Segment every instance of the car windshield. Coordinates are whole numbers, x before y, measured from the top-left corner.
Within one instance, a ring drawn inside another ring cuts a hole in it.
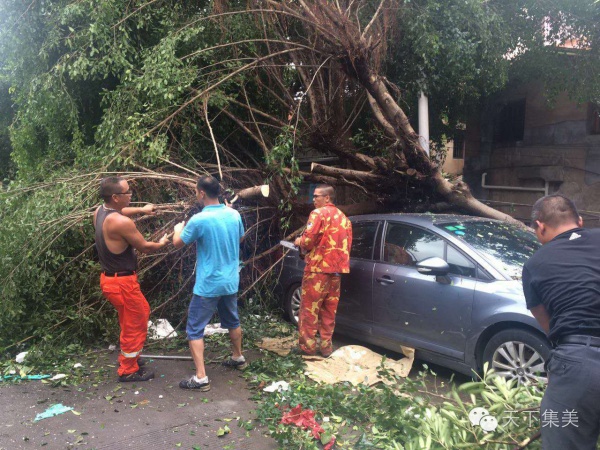
[[[490,221],[465,221],[449,223],[436,224],[437,227],[454,234],[474,248],[480,253],[495,267],[503,270],[512,278],[516,280],[521,279],[523,265],[541,245],[537,240],[535,234],[505,223]]]

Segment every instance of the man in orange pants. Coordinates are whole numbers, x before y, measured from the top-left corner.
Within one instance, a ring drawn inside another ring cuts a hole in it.
[[[296,239],[295,243],[301,250],[308,252],[305,258],[306,265],[302,283],[301,302],[299,314],[299,347],[295,353],[314,355],[317,349],[316,335],[318,330],[320,337],[320,352],[326,358],[333,352],[332,337],[335,326],[335,319],[340,293],[340,279],[342,273],[349,273],[349,258],[352,241],[352,226],[347,217],[333,204],[335,192],[331,185],[318,185],[314,192],[313,201],[315,208],[310,214],[306,229],[302,236]]]
[[[118,374],[120,382],[146,381],[154,377],[154,374],[139,367],[138,361],[147,335],[147,325],[150,312],[150,307],[140,289],[136,272],[137,268],[137,259],[134,249],[143,253],[149,253],[165,246],[169,242],[166,233],[157,243],[146,241],[129,217],[138,214],[154,214],[154,205],[148,204],[143,207],[129,207],[132,193],[126,180],[119,177],[109,177],[101,180],[100,193],[105,202],[94,212],[95,241],[102,269],[101,280],[101,287],[103,294],[117,310],[121,330],[120,337],[120,349]]]

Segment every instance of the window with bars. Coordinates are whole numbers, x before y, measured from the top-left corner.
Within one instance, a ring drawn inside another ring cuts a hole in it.
[[[464,133],[461,131],[457,131],[453,138],[453,150],[452,155],[453,159],[464,159],[464,152],[465,146]]]

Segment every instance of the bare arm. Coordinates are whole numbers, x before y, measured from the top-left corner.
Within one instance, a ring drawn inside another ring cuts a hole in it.
[[[185,223],[186,222],[181,222],[177,224],[176,224],[174,228],[173,240],[173,244],[175,248],[179,249],[185,246],[186,245],[180,237],[184,227]]]
[[[154,204],[149,203],[142,207],[126,207],[121,210],[121,214],[127,217],[132,217],[139,214],[150,215],[154,215],[156,214],[155,210],[156,208]]]
[[[93,225],[95,229],[96,227],[96,221],[98,210],[101,208],[99,207],[94,211],[93,218]]]
[[[548,312],[543,304],[540,304],[530,309],[531,312],[546,333],[549,334],[550,318]]]
[[[169,241],[166,234],[157,242],[152,242],[146,241],[142,234],[139,231],[132,220],[125,217],[119,218],[119,223],[116,228],[123,239],[141,253],[150,253],[158,250],[166,246]]]

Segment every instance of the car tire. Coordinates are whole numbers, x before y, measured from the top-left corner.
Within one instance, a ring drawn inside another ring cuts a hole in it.
[[[298,315],[300,307],[301,295],[301,284],[296,284],[289,289],[284,302],[284,310],[289,321],[296,326],[298,325]]]
[[[494,369],[495,373],[508,379],[516,380],[520,384],[534,384],[538,382],[547,383],[547,376],[545,364],[549,357],[551,349],[548,341],[541,336],[531,331],[520,329],[507,329],[495,334],[488,342],[483,353],[483,362],[488,362],[488,369]]]

